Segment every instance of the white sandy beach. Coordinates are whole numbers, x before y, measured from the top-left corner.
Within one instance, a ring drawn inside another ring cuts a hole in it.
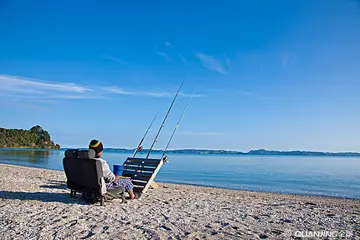
[[[70,198],[69,191],[65,185],[65,172],[0,164],[0,239],[261,239],[292,239],[301,234],[310,234],[314,232],[328,231],[332,234],[344,234],[344,239],[360,239],[360,200],[252,192],[205,187],[160,183],[159,189],[155,190],[151,189],[138,200],[130,200],[125,204],[121,204],[119,199],[107,202],[105,207],[94,205],[85,204],[81,198]]]

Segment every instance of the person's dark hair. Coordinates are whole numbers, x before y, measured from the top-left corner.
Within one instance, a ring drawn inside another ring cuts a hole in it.
[[[99,153],[103,151],[103,144],[98,140],[94,139],[90,142],[89,147],[89,149],[93,149],[95,152],[97,157]]]

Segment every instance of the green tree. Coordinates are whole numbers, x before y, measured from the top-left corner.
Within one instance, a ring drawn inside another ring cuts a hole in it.
[[[54,143],[51,139],[51,135],[40,126],[36,125],[29,130],[17,129],[10,129],[0,128],[0,148],[9,147],[14,148],[18,147],[37,148],[44,148],[59,149],[60,147],[59,145]]]

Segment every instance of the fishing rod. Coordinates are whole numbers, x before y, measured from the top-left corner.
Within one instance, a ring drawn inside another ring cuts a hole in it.
[[[167,118],[174,104],[175,100],[176,100],[181,89],[186,78],[187,77],[185,77],[178,90],[173,100],[163,121],[152,144],[150,148],[146,157],[146,159],[148,158],[154,146],[157,141],[157,139],[162,129],[163,128]]]
[[[143,142],[146,136],[155,120],[157,116],[157,114],[156,114],[153,119],[146,131],[143,137],[135,150],[133,154],[132,158],[134,158],[137,152],[142,150],[140,149]]]
[[[161,159],[163,159],[170,144],[176,131],[179,126],[182,119],[194,95],[197,88],[197,86],[196,86],[189,100],[184,108],[182,113],[177,124],[174,129],[172,134],[170,138],[162,155]]]

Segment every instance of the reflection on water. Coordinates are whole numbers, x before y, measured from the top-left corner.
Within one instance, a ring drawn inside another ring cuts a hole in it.
[[[48,162],[51,153],[50,151],[42,150],[30,150],[22,149],[20,150],[2,150],[1,152],[1,156],[10,161],[22,161],[37,162],[45,164]]]
[[[62,151],[55,151],[36,149],[0,149],[0,162],[20,165],[37,167],[53,169],[59,169],[59,156],[63,154]]]
[[[292,193],[356,198],[360,199],[360,158],[338,157],[308,157],[286,156],[237,156],[215,155],[181,155],[171,154],[169,159],[170,161],[161,168],[156,178],[157,181],[203,185],[228,188],[272,192]],[[0,149],[0,162],[5,163],[52,169],[63,170],[63,165],[62,160],[64,156],[64,150],[54,150],[50,151],[44,150],[20,149]],[[131,153],[119,153],[115,151],[107,150],[104,153],[103,158],[107,160],[112,170],[113,164],[122,164],[126,158],[132,155]],[[161,157],[155,154],[150,157]]]

